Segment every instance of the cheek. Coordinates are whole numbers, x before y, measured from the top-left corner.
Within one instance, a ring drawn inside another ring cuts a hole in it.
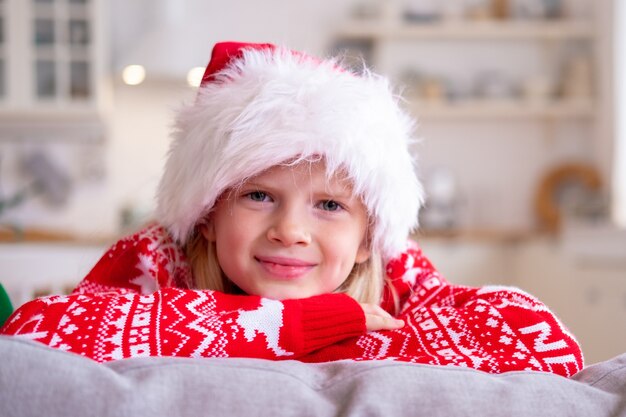
[[[226,264],[235,264],[237,259],[244,258],[249,254],[251,249],[258,234],[255,228],[255,222],[245,216],[239,216],[229,213],[222,213],[222,215],[216,217],[216,221],[214,226],[215,230],[216,245],[218,256],[218,260],[223,267],[227,268]]]
[[[217,232],[216,247],[216,253],[218,264],[225,275],[238,286],[242,287],[241,276],[245,276],[246,265],[243,259],[246,252],[246,247],[245,242],[238,238],[237,234],[232,230],[222,228]]]
[[[235,224],[222,224],[216,228],[216,246],[218,250],[218,253],[227,254],[231,257],[236,256],[238,248],[245,246],[246,240],[245,235],[243,232],[242,228]]]
[[[336,245],[342,247],[344,252],[358,255],[359,249],[367,246],[367,233],[365,221],[358,220],[352,223],[330,235],[336,243]]]
[[[216,209],[213,219],[213,226],[215,233],[215,238],[218,244],[222,241],[226,241],[237,240],[232,238],[240,235],[245,229],[245,217],[236,215],[238,214],[228,207],[224,203]]]
[[[345,230],[333,233],[328,233],[326,239],[327,256],[332,259],[337,268],[341,269],[347,276],[355,264],[363,261],[361,252],[363,247],[365,246],[364,233],[361,229],[355,228],[351,230]]]

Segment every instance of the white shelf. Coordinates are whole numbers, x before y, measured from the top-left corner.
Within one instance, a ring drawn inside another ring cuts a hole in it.
[[[570,20],[538,21],[519,21],[515,20],[499,21],[444,21],[432,23],[412,23],[400,22],[396,23],[378,22],[350,23],[339,33],[342,38],[363,39],[419,39],[430,40],[435,39],[466,40],[470,39],[509,40],[558,40],[581,39],[592,39],[595,34],[594,27],[590,22]]]
[[[542,118],[547,119],[590,118],[594,117],[594,107],[591,101],[566,101],[532,102],[509,100],[469,100],[456,102],[422,103],[409,99],[409,109],[419,119],[448,119],[461,118],[490,120],[508,118]]]
[[[442,20],[434,22],[409,22],[389,18],[375,21],[350,21],[339,33],[339,38],[345,40],[365,40],[373,43],[372,59],[380,64],[382,52],[389,44],[400,41],[409,41],[416,45],[422,42],[446,40],[465,42],[478,41],[485,41],[493,43],[511,41],[548,42],[595,41],[596,28],[592,20],[561,19],[557,20]],[[476,98],[455,102],[440,102],[418,103],[416,98],[407,97],[410,111],[421,119],[466,119],[489,120],[533,118],[547,120],[585,119],[590,120],[595,116],[594,97],[583,100],[549,100],[538,102],[512,99],[494,100],[481,100]],[[543,57],[548,59],[552,57],[551,53]]]

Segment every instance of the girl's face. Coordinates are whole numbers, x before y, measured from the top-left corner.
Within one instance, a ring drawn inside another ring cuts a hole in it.
[[[368,220],[366,209],[358,197],[353,196],[352,188],[348,181],[336,177],[327,182],[324,162],[304,163],[289,167],[276,166],[244,183],[242,187],[226,192],[217,202],[207,224],[200,229],[207,240],[215,242],[218,262],[226,276],[245,293],[278,300],[300,298],[332,292],[344,282],[355,264],[366,261],[370,254],[366,244],[366,228]]]

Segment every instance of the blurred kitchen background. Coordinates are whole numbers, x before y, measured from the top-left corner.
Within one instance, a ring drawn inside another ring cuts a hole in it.
[[[113,241],[151,219],[155,191],[167,152],[173,110],[192,98],[214,42],[225,40],[272,42],[319,55],[341,53],[358,68],[362,56],[372,68],[390,77],[406,99],[404,105],[417,119],[418,170],[429,195],[416,238],[441,272],[452,282],[470,285],[496,284],[520,286],[549,304],[581,342],[589,364],[626,352],[626,82],[626,2],[617,0],[251,0],[0,0],[0,280],[16,306],[36,295],[69,292]]]

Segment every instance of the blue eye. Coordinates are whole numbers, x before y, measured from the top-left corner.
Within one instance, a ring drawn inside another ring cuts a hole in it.
[[[254,201],[261,202],[265,202],[268,197],[266,193],[259,191],[255,191],[247,194],[247,197]]]
[[[320,205],[323,210],[328,211],[337,211],[343,208],[340,204],[333,200],[325,200],[321,202],[320,201]]]

